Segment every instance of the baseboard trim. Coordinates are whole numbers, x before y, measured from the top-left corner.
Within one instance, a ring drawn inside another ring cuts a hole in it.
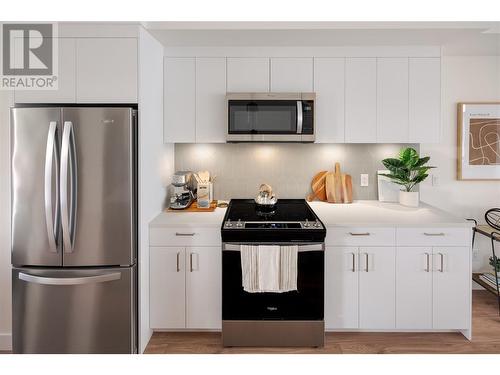
[[[12,334],[8,333],[0,333],[0,350],[5,351],[9,350],[8,351],[12,350]]]

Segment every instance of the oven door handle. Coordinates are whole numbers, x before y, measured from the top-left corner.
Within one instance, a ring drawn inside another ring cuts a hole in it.
[[[296,246],[298,246],[298,252],[322,251],[324,251],[324,244],[322,243],[318,243],[316,244],[302,244]],[[222,249],[223,247],[223,251],[240,251],[241,244],[242,245],[254,245],[258,246],[260,244],[256,243],[243,243],[239,244],[231,243],[224,243]],[[270,244],[268,245],[285,246],[296,245],[296,244],[283,243],[281,244]]]

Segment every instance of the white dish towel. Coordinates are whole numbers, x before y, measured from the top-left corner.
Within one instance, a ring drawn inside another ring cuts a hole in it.
[[[298,246],[294,245],[290,246],[260,245],[261,246],[247,245],[240,245],[241,257],[242,281],[244,290],[250,293],[268,292],[279,293],[293,291],[297,291],[297,268]]]

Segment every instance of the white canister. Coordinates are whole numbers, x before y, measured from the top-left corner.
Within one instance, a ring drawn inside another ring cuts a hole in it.
[[[198,208],[210,208],[211,199],[210,198],[210,187],[211,183],[209,182],[198,182],[197,191],[197,204]]]

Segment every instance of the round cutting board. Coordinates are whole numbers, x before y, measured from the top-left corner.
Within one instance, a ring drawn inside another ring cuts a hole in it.
[[[323,201],[327,201],[325,183],[326,177],[328,172],[326,171],[320,171],[314,176],[311,182],[311,187],[314,195],[313,199],[315,198],[320,200]]]

